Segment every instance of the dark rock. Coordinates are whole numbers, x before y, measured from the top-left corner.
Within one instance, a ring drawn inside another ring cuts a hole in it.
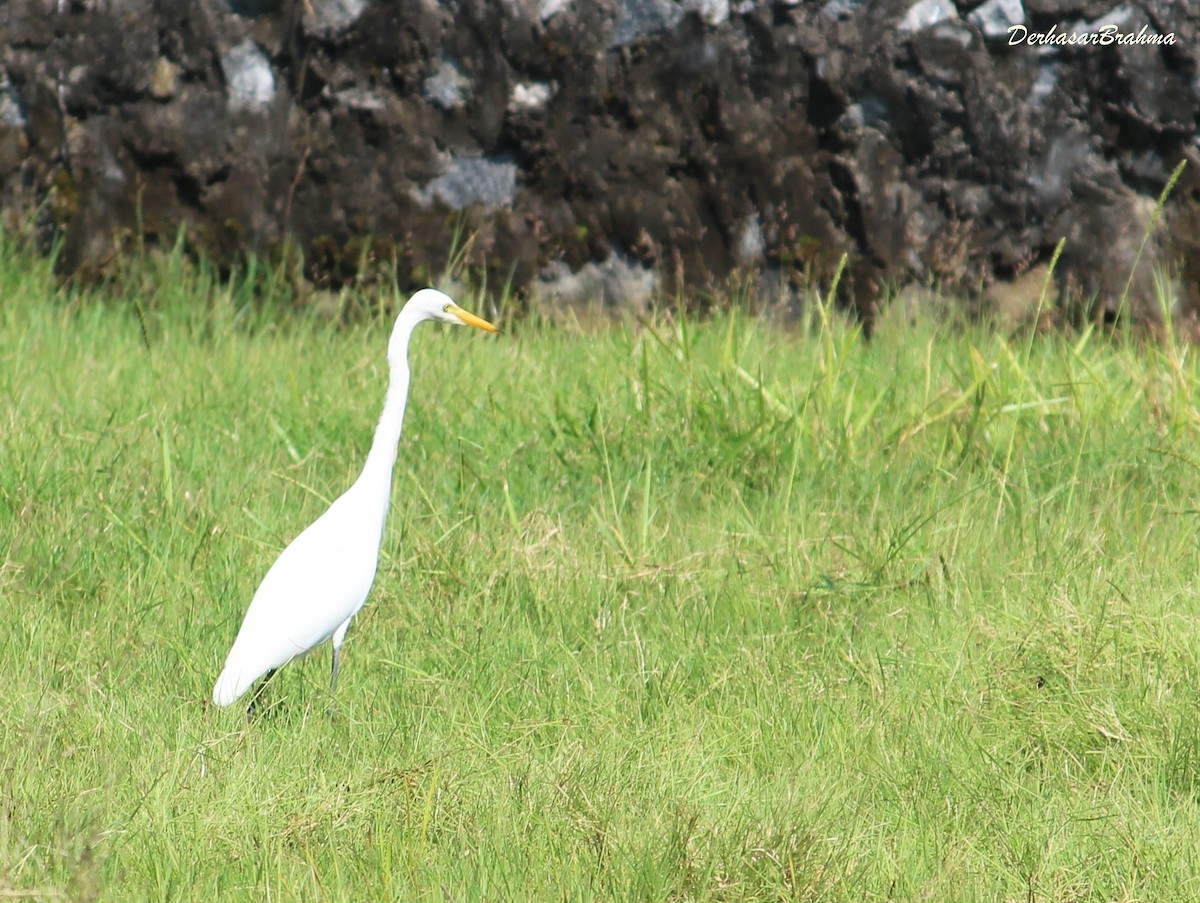
[[[1134,310],[1156,311],[1154,268],[1181,258],[1185,276],[1200,267],[1200,173],[1185,173],[1156,237],[1141,249],[1148,217],[1176,162],[1200,145],[1200,7],[1163,0],[621,0],[455,0],[391,3],[380,0],[122,0],[11,0],[0,6],[0,193],[9,215],[38,210],[46,230],[65,233],[63,265],[71,270],[98,268],[133,235],[173,242],[182,224],[198,247],[227,264],[244,252],[274,253],[288,243],[304,250],[308,278],[327,287],[355,277],[364,261],[393,262],[404,282],[424,283],[445,261],[457,232],[466,265],[543,303],[644,303],[652,293],[715,286],[736,272],[781,301],[814,284],[827,285],[843,254],[850,256],[841,299],[869,318],[890,282],[968,293],[1043,266],[1063,236],[1057,293],[1081,311],[1111,311],[1127,291]],[[1062,44],[1047,35],[1173,35],[1173,43]],[[1180,309],[1200,312],[1200,299],[1184,290]]]

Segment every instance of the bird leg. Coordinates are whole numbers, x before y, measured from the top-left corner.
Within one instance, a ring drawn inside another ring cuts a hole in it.
[[[339,645],[332,645],[332,660],[330,690],[330,703],[327,709],[327,715],[332,717],[336,714],[333,696],[339,671]]]
[[[246,710],[247,721],[253,721],[257,713],[258,709],[259,700],[265,688],[275,674],[277,669],[272,669],[267,672],[254,691]]]
[[[332,652],[332,663],[330,689],[331,697],[335,689],[339,671],[339,657],[340,647],[345,637],[351,619],[347,618],[334,632],[331,638]]]

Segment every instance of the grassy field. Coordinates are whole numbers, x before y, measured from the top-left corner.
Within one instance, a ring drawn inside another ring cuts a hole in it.
[[[413,344],[413,393],[376,589],[350,631],[331,718],[327,648],[282,670],[271,689],[273,707],[254,723],[206,701],[254,588],[277,552],[358,474],[382,400],[389,315],[348,329],[251,307],[245,283],[224,288],[175,259],[148,270],[137,306],[128,296],[80,299],[55,288],[45,267],[5,247],[0,255],[0,663],[0,897],[136,900],[1200,900],[1200,613],[1195,584],[1200,483],[1200,372],[1186,348],[1088,334],[1006,337],[980,328],[886,321],[871,342],[833,316],[788,331],[729,312],[708,319],[554,328],[516,321],[502,338],[426,325]]]

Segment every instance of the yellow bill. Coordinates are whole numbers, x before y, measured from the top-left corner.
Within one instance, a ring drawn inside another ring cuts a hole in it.
[[[491,323],[455,305],[452,305],[447,308],[447,312],[451,313],[458,317],[463,323],[492,333],[501,333],[500,329]]]

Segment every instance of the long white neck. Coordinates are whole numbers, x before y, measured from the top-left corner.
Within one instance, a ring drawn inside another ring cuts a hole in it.
[[[379,520],[381,537],[390,501],[392,476],[401,436],[409,389],[410,373],[407,359],[409,338],[416,323],[404,321],[403,314],[394,334],[395,347],[389,347],[390,377],[384,405],[363,470],[350,491],[377,504],[376,512]]]

